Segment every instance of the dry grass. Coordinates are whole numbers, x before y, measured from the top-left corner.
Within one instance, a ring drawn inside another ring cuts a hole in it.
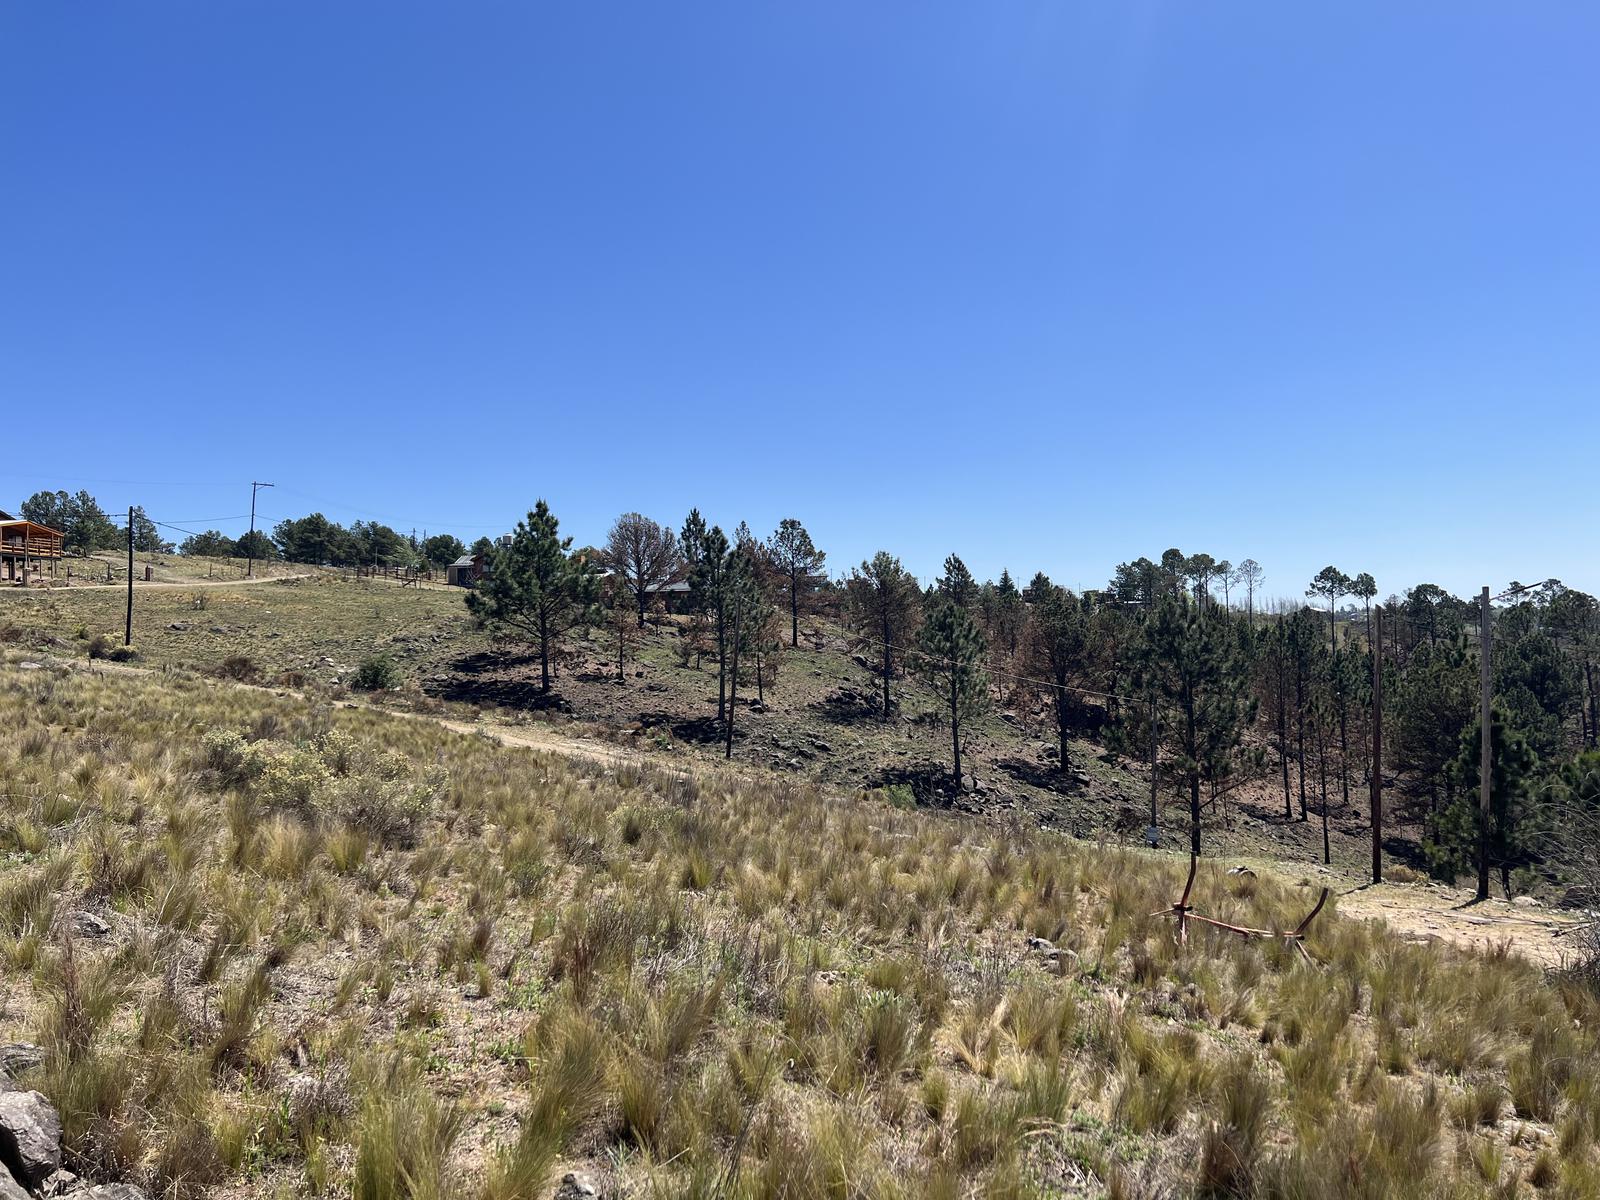
[[[547,1194],[560,1170],[582,1165],[630,1195],[768,1197],[1108,1194],[1300,1197],[1579,1195],[1600,1179],[1596,999],[1509,956],[1472,957],[1412,944],[1330,913],[1312,928],[1313,969],[1288,949],[1199,928],[1183,948],[1160,917],[1180,882],[1170,861],[1030,832],[834,798],[785,780],[581,766],[365,709],[328,709],[196,678],[104,677],[0,667],[0,766],[7,793],[0,847],[0,1039],[38,1040],[46,1059],[30,1080],[62,1106],[74,1168],[141,1181],[162,1195],[522,1198]],[[1253,925],[1292,925],[1306,894],[1264,874],[1246,889],[1208,865],[1195,897],[1205,911]],[[84,910],[111,924],[107,939],[72,936]],[[1050,938],[1061,954],[1030,950],[1029,938]]]

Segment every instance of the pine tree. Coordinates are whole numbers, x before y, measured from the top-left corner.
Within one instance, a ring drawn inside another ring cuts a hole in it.
[[[884,551],[880,551],[852,572],[847,587],[852,624],[863,647],[874,652],[879,662],[882,692],[882,720],[889,721],[893,712],[892,681],[901,650],[914,634],[920,618],[921,594],[915,580],[902,566],[899,559]]]
[[[1059,767],[1064,770],[1068,763],[1068,741],[1071,731],[1072,704],[1069,684],[1083,668],[1087,654],[1088,621],[1082,604],[1078,598],[1064,588],[1054,587],[1034,603],[1030,615],[1028,642],[1030,672],[1042,673],[1051,683],[1051,700],[1056,719],[1059,748]]]
[[[1510,899],[1512,870],[1530,863],[1540,839],[1534,789],[1539,760],[1524,734],[1511,723],[1508,712],[1497,702],[1491,716],[1490,820],[1485,847],[1490,866],[1499,871],[1505,895]],[[1453,801],[1441,814],[1432,835],[1423,846],[1436,873],[1451,879],[1472,869],[1480,852],[1480,722],[1474,721],[1461,735],[1458,752],[1449,768],[1455,784]]]
[[[1311,609],[1302,607],[1288,617],[1286,632],[1290,661],[1293,667],[1294,699],[1297,745],[1297,771],[1300,817],[1301,822],[1309,819],[1306,792],[1306,726],[1314,697],[1313,688],[1321,670],[1322,648],[1316,626],[1316,618]]]
[[[803,525],[797,519],[785,518],[768,541],[768,551],[774,569],[782,581],[782,590],[788,606],[791,620],[791,647],[798,647],[798,619],[806,600],[826,578],[824,570],[826,554],[816,549]]]
[[[983,637],[969,611],[948,594],[934,602],[918,637],[921,652],[917,661],[918,671],[946,704],[951,726],[953,757],[953,777],[959,789],[962,780],[961,755],[963,722],[983,712],[988,700],[988,677],[983,665],[986,648]]]
[[[746,653],[754,654],[766,627],[772,611],[763,586],[761,561],[758,556],[759,546],[747,538],[740,538],[741,543],[729,556],[724,576],[723,593],[729,657],[729,693],[725,723],[725,756],[731,760],[740,664]]]
[[[952,554],[944,561],[944,573],[936,580],[935,589],[940,596],[970,611],[978,598],[979,588],[974,578],[959,556]]]
[[[725,534],[716,525],[708,529],[697,509],[693,509],[684,523],[680,543],[690,586],[690,605],[708,618],[718,661],[718,695],[717,720],[724,723],[728,720],[727,681],[728,653],[729,580],[730,556],[734,552]]]
[[[172,545],[162,538],[157,524],[150,518],[142,507],[134,507],[132,513],[134,550],[141,553],[166,553],[171,551]]]
[[[1331,565],[1324,568],[1314,577],[1306,591],[1307,597],[1321,597],[1327,599],[1330,628],[1330,651],[1336,648],[1336,628],[1335,605],[1338,599],[1350,593],[1352,582],[1346,575]]]
[[[1025,608],[1022,596],[1008,570],[1003,570],[1000,578],[995,584],[986,584],[982,590],[984,616],[991,643],[997,647],[1004,646],[1006,654],[1015,654],[1018,648]]]
[[[1428,794],[1430,826],[1440,811],[1453,805],[1456,781],[1449,768],[1478,707],[1479,679],[1478,666],[1460,643],[1431,648],[1423,644],[1391,693],[1390,717],[1386,720],[1390,749],[1396,768],[1415,779]]]
[[[465,598],[470,612],[486,625],[519,632],[537,643],[540,657],[542,692],[551,691],[550,657],[560,638],[570,629],[597,621],[600,580],[593,567],[570,553],[572,539],[559,537],[558,522],[542,498],[524,522],[519,522],[508,545],[494,553],[488,576]]]
[[[1171,596],[1162,600],[1144,623],[1136,655],[1138,683],[1154,692],[1157,701],[1176,717],[1161,723],[1161,734],[1187,780],[1190,804],[1191,848],[1198,855],[1201,847],[1201,782],[1218,783],[1231,773],[1232,761],[1252,712],[1247,696],[1247,676],[1244,646],[1231,621],[1202,605]]]
[[[1254,596],[1264,580],[1264,570],[1255,560],[1248,558],[1237,567],[1237,577],[1247,588],[1247,614],[1254,621]]]

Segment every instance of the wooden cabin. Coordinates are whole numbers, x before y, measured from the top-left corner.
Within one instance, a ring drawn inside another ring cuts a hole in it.
[[[56,574],[60,560],[64,557],[64,534],[47,526],[26,520],[11,519],[0,513],[0,537],[0,576],[8,581],[29,580],[34,573],[47,569],[53,578]]]

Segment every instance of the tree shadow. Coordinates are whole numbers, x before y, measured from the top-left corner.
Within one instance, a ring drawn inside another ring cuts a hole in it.
[[[1017,782],[1029,785],[1040,790],[1061,794],[1072,794],[1086,790],[1085,785],[1073,775],[1052,763],[1036,761],[1016,756],[995,761],[994,766]]]
[[[888,767],[867,778],[867,788],[909,787],[918,805],[924,807],[949,808],[958,795],[949,767],[943,764],[929,762],[903,767]]]
[[[852,688],[839,688],[809,705],[809,709],[834,724],[849,726],[865,722],[882,723],[880,710],[870,697]]]
[[[678,741],[706,745],[721,743],[726,740],[726,726],[714,716],[700,716],[702,717],[670,719],[669,727],[674,738]],[[744,735],[736,723],[734,735],[735,742],[740,741]]]

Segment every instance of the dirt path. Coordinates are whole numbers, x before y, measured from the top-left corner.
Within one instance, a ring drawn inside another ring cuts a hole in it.
[[[288,580],[315,578],[315,571],[266,577],[224,580],[204,579],[150,581],[134,580],[134,592],[157,589],[234,587],[263,585]],[[16,590],[27,595],[48,595],[60,592],[76,593],[91,590],[108,590],[127,591],[126,580],[115,583],[70,584],[62,587],[32,587]]]
[[[1496,898],[1473,905],[1472,892],[1433,884],[1359,884],[1348,876],[1325,879],[1337,892],[1339,912],[1349,918],[1381,920],[1402,937],[1417,942],[1442,941],[1487,954],[1508,943],[1514,952],[1544,967],[1560,967],[1573,952],[1572,937],[1584,922],[1578,917],[1527,902],[1512,903]],[[633,765],[687,774],[689,768],[654,755],[627,749],[595,739],[567,736],[548,726],[504,726],[389,708],[364,702],[342,701],[343,707],[367,709],[393,717],[437,724],[465,736],[486,736],[505,746],[526,748],[610,767]],[[148,668],[102,662],[89,663],[47,656],[41,661],[74,669],[143,675],[158,674]],[[1251,856],[1251,864],[1290,878],[1305,871],[1305,864]],[[310,699],[295,690],[214,679],[213,684]],[[747,780],[761,775],[744,763],[725,768],[708,764],[710,770],[731,770]]]
[[[1543,966],[1558,967],[1576,951],[1571,939],[1583,922],[1572,915],[1527,902],[1515,903],[1496,898],[1473,904],[1473,892],[1434,884],[1386,884],[1361,886],[1339,894],[1338,909],[1345,916],[1380,919],[1403,938],[1420,942],[1441,940],[1487,953],[1507,943],[1513,951]]]

